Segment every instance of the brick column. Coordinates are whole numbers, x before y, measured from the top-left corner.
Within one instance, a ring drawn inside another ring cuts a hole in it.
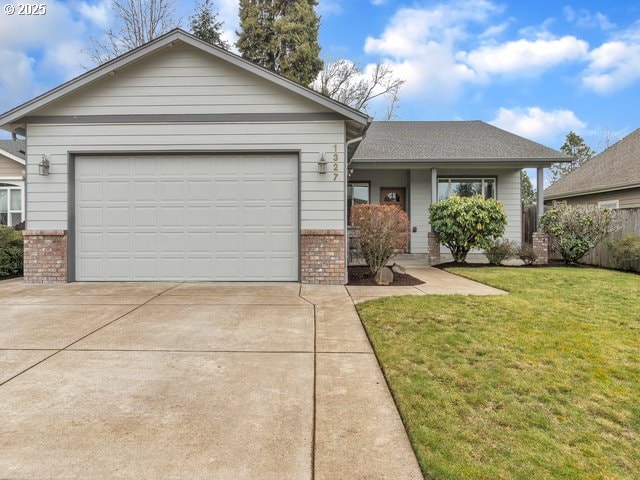
[[[24,281],[27,283],[38,283],[42,284],[57,283],[67,283],[67,230],[23,230],[24,244]]]
[[[341,230],[301,230],[300,254],[301,268],[301,282],[308,284],[332,284],[341,285],[345,283],[345,232]]]
[[[533,247],[533,251],[537,258],[535,262],[537,264],[548,264],[549,258],[549,238],[548,234],[541,232],[534,232],[532,237]]]
[[[440,247],[438,234],[435,232],[428,232],[428,261],[429,265],[434,265],[440,263]]]

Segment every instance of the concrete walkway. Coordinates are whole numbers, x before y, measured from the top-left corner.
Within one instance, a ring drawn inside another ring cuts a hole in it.
[[[32,286],[13,279],[0,284],[0,478],[188,478],[243,479],[418,479],[422,477],[397,411],[352,302],[353,287],[271,284],[76,283],[58,286]],[[379,297],[378,290],[361,292],[360,298]]]
[[[355,304],[387,296],[408,295],[426,295],[430,294],[449,295],[505,295],[507,292],[465,278],[434,267],[416,266],[407,268],[407,273],[425,283],[414,286],[346,286]]]

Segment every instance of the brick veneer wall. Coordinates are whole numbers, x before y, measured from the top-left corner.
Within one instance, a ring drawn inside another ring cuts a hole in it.
[[[341,285],[345,283],[345,232],[341,230],[301,230],[301,249],[300,253],[301,269],[301,282],[309,284],[337,284]]]
[[[428,259],[429,265],[434,265],[440,263],[441,258],[440,257],[441,254],[438,234],[435,232],[429,232],[427,240],[428,252]]]
[[[24,281],[28,283],[67,283],[67,230],[26,230],[23,232],[24,242]]]
[[[535,263],[538,264],[548,264],[549,258],[549,235],[545,233],[541,232],[534,232],[532,236],[533,248],[534,253],[537,257]]]

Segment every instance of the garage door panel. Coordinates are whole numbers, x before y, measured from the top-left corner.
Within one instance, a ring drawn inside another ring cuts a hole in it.
[[[183,156],[79,157],[76,161],[76,279],[85,280],[298,280],[298,163],[296,155],[266,155],[251,155]]]

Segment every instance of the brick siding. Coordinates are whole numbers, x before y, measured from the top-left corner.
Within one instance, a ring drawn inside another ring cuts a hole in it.
[[[548,264],[549,258],[549,238],[548,234],[541,232],[534,232],[532,237],[533,247],[534,252],[537,257],[535,263],[538,264]]]
[[[23,232],[24,242],[24,281],[27,283],[37,283],[41,284],[56,283],[67,283],[67,230],[26,230]]]
[[[301,230],[301,250],[300,254],[301,268],[301,282],[309,284],[335,284],[340,285],[345,284],[345,232],[341,230]]]

